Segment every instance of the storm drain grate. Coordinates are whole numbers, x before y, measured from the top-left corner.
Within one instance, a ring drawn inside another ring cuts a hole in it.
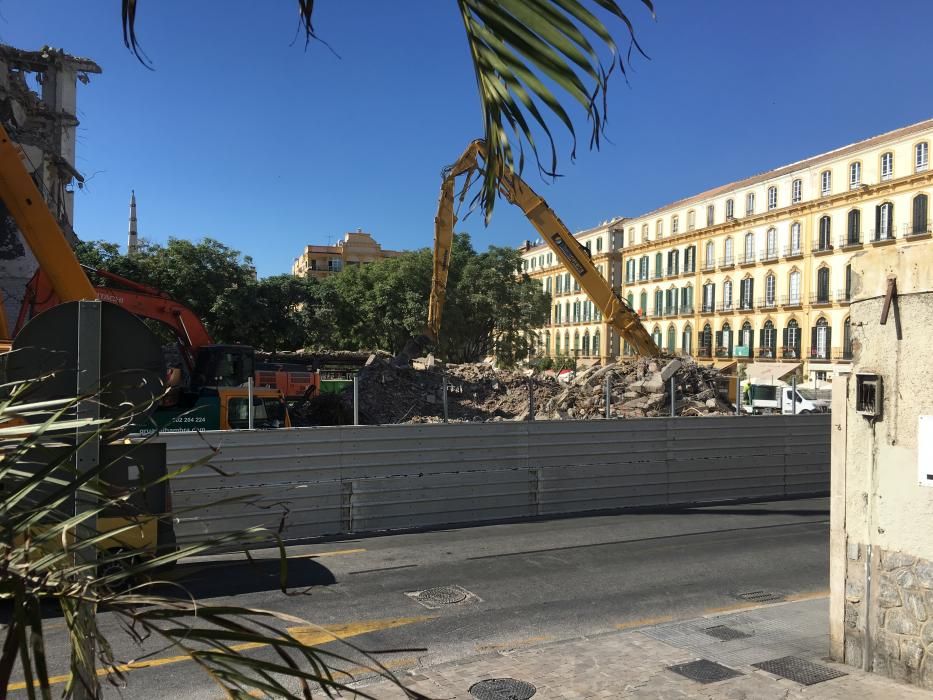
[[[753,635],[725,625],[717,625],[715,626],[703,629],[703,633],[723,641],[728,641],[740,639],[746,639]]]
[[[469,688],[469,693],[478,700],[527,700],[536,694],[536,688],[532,684],[511,678],[501,678],[499,679],[489,679],[477,682]]]
[[[794,656],[786,656],[781,658],[751,664],[757,668],[807,686],[847,675],[846,673],[821,664],[816,663]]]
[[[768,591],[758,590],[752,591],[738,593],[736,597],[743,600],[759,603],[768,602],[776,602],[783,601],[784,597],[782,594]]]
[[[422,605],[431,609],[435,609],[451,605],[456,605],[465,603],[471,600],[478,600],[477,596],[465,589],[459,586],[454,585],[429,588],[421,591],[407,592],[406,595],[412,598]]]
[[[705,659],[700,659],[692,662],[670,666],[667,669],[687,678],[704,684],[716,682],[736,677],[743,675],[732,669],[712,661]]]

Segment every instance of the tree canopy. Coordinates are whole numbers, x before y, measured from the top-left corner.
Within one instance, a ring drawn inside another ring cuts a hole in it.
[[[165,246],[144,242],[137,253],[124,257],[115,244],[99,241],[79,243],[77,251],[81,263],[158,288],[191,308],[204,322],[216,342],[245,343],[269,351],[311,348],[334,350],[384,349],[394,353],[425,327],[432,268],[432,253],[426,248],[365,265],[351,266],[322,280],[283,275],[257,279],[249,258],[215,239],[205,238],[196,243],[171,238]],[[546,321],[550,298],[521,270],[518,250],[496,246],[477,254],[467,233],[455,236],[441,335],[435,354],[454,362],[475,361],[495,352],[500,362],[510,366],[526,356],[534,328]]]

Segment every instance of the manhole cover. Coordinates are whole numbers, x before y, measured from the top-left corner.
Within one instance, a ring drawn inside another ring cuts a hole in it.
[[[751,664],[760,669],[807,686],[847,675],[846,673],[821,664],[814,663],[802,658],[791,656]]]
[[[536,694],[536,688],[532,684],[511,678],[502,678],[500,679],[488,679],[476,683],[469,688],[469,693],[478,700],[527,700]]]
[[[757,603],[766,602],[776,602],[784,600],[784,596],[781,594],[769,591],[757,590],[758,591],[753,591],[738,593],[737,597],[744,600]]]
[[[405,594],[412,598],[422,605],[430,609],[434,609],[452,605],[456,605],[479,599],[473,593],[459,586],[450,586],[434,587],[420,591],[408,592]]]
[[[666,667],[671,671],[690,679],[704,684],[716,682],[743,675],[732,669],[717,663],[705,659],[701,659],[692,662]]]
[[[723,641],[729,641],[739,639],[743,639],[751,637],[753,635],[724,625],[717,625],[712,627],[703,629],[703,633]]]

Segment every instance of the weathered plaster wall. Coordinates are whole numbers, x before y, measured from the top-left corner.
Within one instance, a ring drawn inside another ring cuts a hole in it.
[[[933,247],[927,241],[908,246],[875,248],[853,258],[853,301],[850,307],[854,358],[852,374],[835,382],[845,398],[834,403],[831,583],[833,588],[831,620],[834,656],[852,664],[908,682],[933,688],[933,509],[933,488],[921,486],[918,480],[917,432],[919,416],[933,413],[933,362],[929,362],[933,327]],[[876,373],[883,381],[883,414],[878,420],[870,419],[855,413],[856,374]],[[889,278],[896,278],[898,295],[884,326],[879,323]]]

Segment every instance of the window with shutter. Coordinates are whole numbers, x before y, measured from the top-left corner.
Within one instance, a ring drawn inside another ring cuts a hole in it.
[[[794,222],[791,227],[790,246],[790,254],[796,254],[800,252],[801,238],[801,228],[799,222]]]
[[[831,249],[830,237],[831,235],[831,220],[829,216],[822,216],[819,221],[819,250],[823,251]]]
[[[860,210],[854,209],[848,213],[847,222],[847,241],[850,245],[854,245],[860,243]]]
[[[799,203],[802,199],[802,180],[798,179],[795,179],[792,184],[792,203]]]
[[[917,234],[924,233],[928,233],[930,228],[927,219],[928,198],[926,194],[918,194],[913,201],[913,218],[912,233]]]
[[[891,178],[893,174],[893,153],[888,152],[881,155],[881,179],[886,180]]]
[[[773,274],[769,274],[766,278],[766,297],[765,301],[767,306],[773,306],[775,303],[775,277]]]

